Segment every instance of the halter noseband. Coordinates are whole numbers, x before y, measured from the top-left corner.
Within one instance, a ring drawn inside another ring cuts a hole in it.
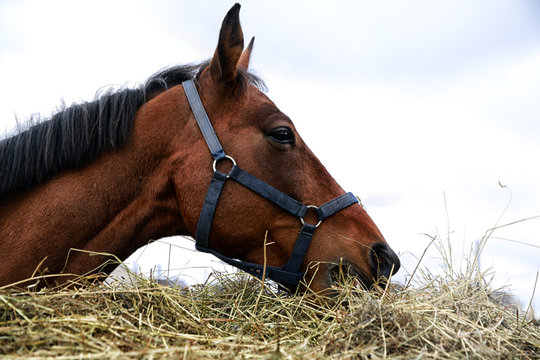
[[[306,254],[315,229],[320,225],[322,221],[339,211],[358,202],[355,196],[351,193],[344,194],[318,207],[313,205],[305,205],[238,167],[232,157],[226,155],[218,139],[198,94],[196,86],[192,79],[182,83],[186,96],[203,136],[214,159],[213,167],[214,173],[209,186],[199,218],[196,231],[196,249],[203,252],[211,253],[223,261],[261,279],[264,276],[277,282],[290,291],[294,292],[304,275],[300,270],[304,258]],[[299,218],[302,226],[291,255],[287,263],[283,267],[268,266],[246,262],[224,256],[209,246],[209,238],[212,222],[219,198],[225,183],[228,179],[232,179],[275,204],[291,214]],[[233,164],[229,174],[223,174],[217,170],[217,162],[227,160]],[[309,208],[314,209],[318,217],[318,224],[309,224],[303,219]]]

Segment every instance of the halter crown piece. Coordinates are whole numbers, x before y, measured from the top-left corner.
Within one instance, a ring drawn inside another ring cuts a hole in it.
[[[300,270],[304,258],[315,230],[323,220],[343,209],[359,202],[352,193],[347,193],[337,197],[321,206],[305,205],[238,167],[234,159],[226,154],[218,139],[198,94],[196,86],[193,80],[189,80],[182,83],[184,90],[193,113],[214,160],[213,166],[214,174],[211,180],[198,221],[195,240],[197,250],[213,254],[224,262],[236,267],[260,279],[264,277],[275,281],[291,292],[295,292],[304,275]],[[224,256],[209,246],[209,237],[214,214],[223,188],[227,179],[232,179],[275,204],[291,214],[299,218],[302,226],[291,255],[286,264],[282,267],[268,266],[246,262]],[[316,211],[318,218],[318,224],[310,224],[304,221],[304,216],[310,207]],[[224,174],[218,171],[216,166],[218,162],[226,159],[232,163],[232,168],[228,174]]]

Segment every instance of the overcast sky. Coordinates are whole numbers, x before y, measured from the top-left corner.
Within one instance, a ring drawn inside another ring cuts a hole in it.
[[[267,83],[271,99],[293,119],[302,136],[343,187],[359,196],[393,248],[400,252],[404,267],[399,276],[406,276],[430,240],[425,234],[449,236],[457,258],[501,218],[499,225],[540,215],[540,105],[540,3],[534,0],[478,1],[284,1],[244,2],[240,13],[246,41],[256,36],[252,67]],[[0,130],[13,130],[15,115],[22,121],[36,111],[47,117],[64,100],[66,104],[92,99],[98,89],[109,86],[136,85],[161,68],[173,64],[200,61],[212,56],[223,16],[233,3],[229,1],[0,1]],[[540,268],[540,219],[534,219],[495,231],[482,256],[482,268],[494,267],[497,285],[507,283],[523,301],[529,301],[536,273]],[[540,306],[540,294],[536,294],[536,304]],[[436,260],[436,251],[429,253]]]

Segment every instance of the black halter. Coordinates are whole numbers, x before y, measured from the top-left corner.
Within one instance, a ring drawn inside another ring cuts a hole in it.
[[[199,127],[214,159],[213,167],[214,173],[209,186],[199,218],[196,231],[196,249],[203,252],[211,253],[223,261],[261,279],[263,278],[263,270],[266,278],[272,279],[294,293],[304,275],[300,270],[304,258],[315,230],[321,223],[325,219],[339,211],[358,202],[355,196],[351,193],[344,194],[318,207],[313,205],[305,205],[278,190],[254,176],[239,168],[232,157],[226,155],[219,141],[202,104],[193,80],[189,80],[182,83],[186,95]],[[299,235],[287,264],[281,267],[267,266],[245,262],[225,256],[210,248],[209,243],[209,237],[213,218],[222,189],[227,179],[232,179],[272,202],[291,214],[298,217],[302,225]],[[229,174],[224,174],[218,171],[216,166],[218,162],[227,159],[233,164]],[[314,209],[318,217],[318,224],[310,224],[304,221],[304,217],[309,208]]]

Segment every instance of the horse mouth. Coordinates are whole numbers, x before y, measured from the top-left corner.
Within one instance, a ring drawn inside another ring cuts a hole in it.
[[[356,267],[350,263],[343,261],[339,264],[331,264],[328,272],[329,282],[331,287],[342,287],[342,285],[348,281],[352,280],[353,284],[362,289],[369,290],[373,287],[374,283],[373,278],[366,276]]]

